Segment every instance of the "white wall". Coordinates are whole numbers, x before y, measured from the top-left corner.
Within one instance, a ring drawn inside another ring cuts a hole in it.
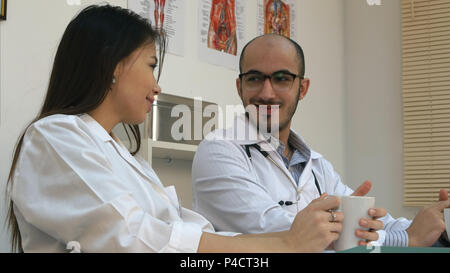
[[[344,7],[342,0],[302,0],[298,2],[297,18],[297,40],[304,49],[306,64],[306,71],[305,76],[311,79],[311,85],[307,95],[299,104],[292,125],[293,129],[300,133],[310,147],[321,154],[332,163],[344,182],[346,181],[345,164],[345,111],[344,104],[345,100],[344,77]]]
[[[400,0],[383,0],[381,6],[369,6],[363,1],[345,0],[345,29],[346,99],[346,145],[347,183],[354,188],[367,179],[371,180],[373,184],[373,189],[370,194],[376,197],[377,204],[388,209],[391,214],[396,217],[405,216],[411,219],[418,210],[414,208],[403,207],[403,187],[402,130],[401,61],[401,19]]]

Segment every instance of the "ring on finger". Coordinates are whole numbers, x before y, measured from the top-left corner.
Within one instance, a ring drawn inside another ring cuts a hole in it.
[[[331,216],[332,218],[331,222],[336,222],[337,216],[335,212],[334,211],[330,211]]]

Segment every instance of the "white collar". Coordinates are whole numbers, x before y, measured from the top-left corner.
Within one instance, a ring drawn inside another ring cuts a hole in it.
[[[276,151],[281,143],[277,138],[272,135],[268,133],[264,134],[259,133],[255,125],[249,121],[245,114],[235,116],[233,126],[226,129],[222,129],[216,130],[210,134],[205,137],[206,140],[225,140],[232,141],[240,145],[249,145],[256,144],[260,145],[263,150],[267,151],[271,150]],[[322,155],[312,150],[308,146],[301,137],[301,136],[291,129],[291,133],[296,140],[304,144],[304,146],[309,148],[311,152],[311,159],[317,159],[322,157]]]
[[[86,113],[84,114],[79,115],[79,118],[83,120],[90,129],[104,142],[113,141],[114,139],[113,140],[114,135],[111,136],[94,118],[89,115],[89,114]]]

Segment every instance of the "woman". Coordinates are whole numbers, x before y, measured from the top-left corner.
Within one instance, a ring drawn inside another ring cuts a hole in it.
[[[148,22],[131,11],[117,7],[105,5],[85,7],[69,24],[58,47],[44,104],[38,116],[28,127],[18,142],[8,180],[10,198],[9,225],[12,231],[13,246],[27,252],[63,252],[69,242],[78,241],[83,252],[230,252],[321,251],[336,239],[341,229],[342,213],[331,215],[327,210],[337,206],[340,201],[336,198],[323,196],[298,215],[290,231],[258,235],[246,235],[214,232],[212,225],[202,216],[192,211],[180,207],[173,187],[165,188],[149,165],[136,155],[140,145],[140,133],[137,124],[142,123],[150,110],[155,96],[161,92],[154,75],[158,62],[163,60],[165,44],[163,34],[153,29]],[[137,147],[131,154],[110,131],[119,123],[128,125],[136,141]],[[156,54],[158,44],[160,55]]]

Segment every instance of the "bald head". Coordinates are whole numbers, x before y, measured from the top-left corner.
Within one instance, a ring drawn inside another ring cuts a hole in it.
[[[243,67],[245,63],[245,57],[247,49],[251,50],[251,46],[258,44],[265,44],[270,48],[274,50],[286,49],[290,48],[295,54],[297,58],[299,67],[299,74],[302,78],[305,73],[305,63],[303,50],[299,44],[291,39],[281,35],[275,34],[265,34],[267,35],[262,35],[255,38],[248,42],[243,49],[241,54],[239,63],[240,73],[244,73],[243,71]]]

